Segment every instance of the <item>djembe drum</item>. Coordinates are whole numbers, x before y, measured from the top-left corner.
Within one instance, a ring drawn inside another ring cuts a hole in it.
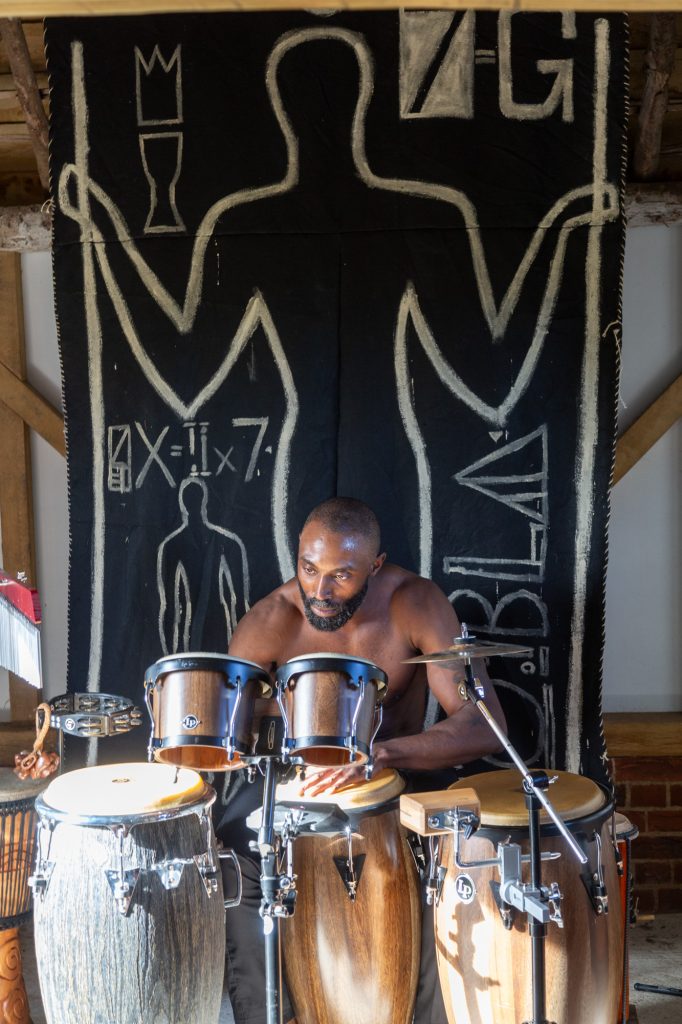
[[[28,881],[33,864],[35,846],[36,826],[35,797],[47,786],[47,780],[19,780],[11,768],[0,768],[0,1024],[28,1024],[30,1017],[27,997],[23,979],[19,927],[31,914],[31,892]]]

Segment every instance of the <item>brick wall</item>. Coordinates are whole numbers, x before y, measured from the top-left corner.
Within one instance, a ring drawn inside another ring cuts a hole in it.
[[[682,757],[637,757],[613,757],[611,764],[615,783],[618,808],[641,832],[632,845],[634,872],[634,891],[639,913],[682,912]]]

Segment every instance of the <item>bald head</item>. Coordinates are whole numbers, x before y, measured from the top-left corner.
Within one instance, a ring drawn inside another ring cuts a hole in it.
[[[336,497],[327,500],[314,508],[308,516],[303,526],[303,530],[313,523],[321,526],[326,530],[341,535],[359,537],[365,540],[375,555],[379,554],[381,540],[379,524],[376,515],[368,505],[354,498]]]

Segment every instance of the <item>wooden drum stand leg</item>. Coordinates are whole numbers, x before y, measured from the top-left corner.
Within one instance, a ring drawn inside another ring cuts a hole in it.
[[[0,930],[0,1024],[31,1024],[28,1001],[22,973],[22,961],[18,927]]]

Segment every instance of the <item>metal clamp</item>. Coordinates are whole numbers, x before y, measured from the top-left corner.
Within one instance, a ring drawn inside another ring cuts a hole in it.
[[[140,868],[127,869],[125,865],[124,850],[124,843],[129,830],[125,825],[117,824],[110,827],[118,841],[118,852],[119,866],[118,870],[112,869],[105,870],[105,875],[109,884],[118,909],[123,916],[128,916],[132,900],[139,878]]]
[[[356,898],[359,883],[365,858],[365,855],[360,855],[354,858],[352,846],[352,828],[350,824],[344,829],[347,842],[348,853],[346,858],[340,857],[333,857],[334,861],[344,884],[349,898],[353,903]]]
[[[278,684],[276,690],[276,698],[281,714],[284,728],[284,732],[281,751],[282,755],[282,759],[285,764],[289,761],[289,752],[290,746],[293,742],[289,737],[290,725],[286,709],[282,687]]]
[[[37,838],[37,854],[35,871],[28,879],[28,884],[32,890],[34,897],[43,900],[46,894],[56,862],[49,860],[50,850],[55,823],[50,821],[46,823],[41,818],[38,823]],[[42,848],[42,838],[46,831],[48,835],[47,849],[43,855]]]
[[[602,858],[602,843],[600,834],[595,831],[593,837],[597,852],[597,860],[596,869],[593,873],[588,866],[580,875],[587,891],[594,910],[597,915],[607,914],[609,910],[609,900],[604,876]]]
[[[238,684],[236,698],[229,723],[229,732],[227,738],[227,754],[228,760],[232,760],[235,752],[234,737],[234,731],[237,713],[241,702],[243,691],[243,687]]]
[[[347,744],[350,750],[350,762],[354,762],[357,756],[357,724],[361,707],[364,699],[365,689],[364,677],[360,676],[357,682],[353,679],[349,680],[350,684],[356,688],[360,688],[360,695],[357,701],[354,711],[351,726],[351,734],[350,739]]]
[[[224,908],[229,909],[237,906],[241,903],[243,892],[243,878],[241,869],[236,852],[232,849],[218,849],[218,856],[220,860],[231,860],[234,865],[237,878],[237,894],[234,899],[224,900]]]

